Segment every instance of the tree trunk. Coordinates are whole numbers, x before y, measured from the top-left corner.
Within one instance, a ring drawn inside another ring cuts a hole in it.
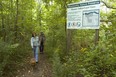
[[[66,12],[67,6],[66,8],[67,4],[66,5],[67,0],[64,0],[63,3],[64,12],[65,20],[65,26],[66,38],[66,45],[67,43],[66,47],[66,51],[69,52],[70,51],[71,43],[71,30],[68,30],[67,28],[67,24],[66,21],[67,23],[66,17],[67,19],[66,15],[67,16],[66,14],[67,10]]]
[[[18,28],[17,30],[18,26],[18,12],[19,14],[18,9],[18,4],[19,0],[16,0],[16,18],[14,27],[15,35],[15,41],[17,38],[17,32]]]
[[[39,25],[42,26],[41,23],[41,9],[40,11],[40,15],[39,16],[40,20]]]
[[[38,19],[40,28],[40,32],[42,27],[41,20],[42,20],[41,15],[42,10],[41,5],[41,1],[37,1],[39,2],[38,5]]]
[[[6,36],[5,27],[4,20],[3,7],[1,2],[1,27],[2,25],[1,36],[3,37],[3,41],[5,41]]]

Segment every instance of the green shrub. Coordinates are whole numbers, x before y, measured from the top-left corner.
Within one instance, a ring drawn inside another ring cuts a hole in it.
[[[63,77],[62,74],[63,71],[61,70],[63,69],[62,66],[58,52],[54,52],[53,59],[53,77]]]
[[[106,43],[102,41],[103,42],[99,42],[99,45],[94,49],[90,49],[84,53],[83,57],[82,57],[83,59],[81,64],[84,66],[81,68],[85,70],[81,72],[83,73],[83,74],[88,77],[114,77],[116,76],[115,72],[116,74],[115,70],[116,72],[116,66],[115,68],[116,64],[116,61],[115,63],[116,59],[115,57],[116,55],[116,51],[113,51],[112,48],[112,44],[107,44],[107,41]]]
[[[106,42],[106,44],[104,41],[100,41],[98,46],[94,47],[92,46],[89,48],[84,48],[82,49],[78,52],[72,52],[66,57],[66,61],[63,65],[63,68],[65,68],[65,71],[61,73],[65,73],[65,76],[63,77],[76,77],[76,75],[81,74],[85,76],[83,77],[116,77],[116,51],[113,51],[112,46],[113,45]]]
[[[29,46],[27,46],[27,44],[22,43],[24,44],[10,44],[0,41],[0,77],[14,77],[16,73],[17,69],[20,69],[18,68],[22,67],[22,62],[24,62],[24,58],[28,56],[29,54],[28,55],[29,51]]]
[[[13,52],[13,50],[12,50],[15,46],[12,45],[12,46],[4,42],[3,43],[0,39],[0,75],[1,77],[4,72],[6,66],[9,62],[9,59],[11,55]]]
[[[99,40],[99,44],[95,47],[96,46],[92,45],[91,46],[87,48],[83,48],[79,51],[77,52],[73,51],[68,54],[64,59],[64,62],[61,62],[60,58],[61,57],[55,54],[54,53],[54,57],[55,55],[53,63],[54,64],[54,68],[55,70],[53,71],[55,75],[55,76],[52,77],[78,77],[77,75],[81,74],[82,75],[85,77],[116,77],[116,48],[112,45],[115,44],[110,41],[106,41],[108,40],[104,37],[100,42]],[[114,39],[113,37],[112,39]]]

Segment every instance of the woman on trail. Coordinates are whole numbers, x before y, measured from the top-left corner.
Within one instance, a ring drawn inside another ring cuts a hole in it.
[[[34,53],[34,57],[36,61],[37,64],[38,62],[38,54],[39,42],[39,37],[35,34],[37,33],[32,33],[31,42],[31,46]]]
[[[43,53],[44,49],[45,37],[44,33],[42,32],[41,32],[39,37],[40,43],[40,48],[39,46],[40,52],[41,53]]]

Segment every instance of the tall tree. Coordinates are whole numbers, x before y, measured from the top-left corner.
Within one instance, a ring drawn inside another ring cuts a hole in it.
[[[15,34],[15,41],[17,39],[17,35],[18,25],[18,18],[19,10],[18,12],[19,6],[18,2],[19,4],[19,0],[16,0],[16,14],[15,18],[16,16],[14,28]]]

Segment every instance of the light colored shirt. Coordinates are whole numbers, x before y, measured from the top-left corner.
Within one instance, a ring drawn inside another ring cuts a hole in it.
[[[31,47],[33,48],[35,46],[39,46],[39,37],[37,36],[35,37],[31,37]]]

